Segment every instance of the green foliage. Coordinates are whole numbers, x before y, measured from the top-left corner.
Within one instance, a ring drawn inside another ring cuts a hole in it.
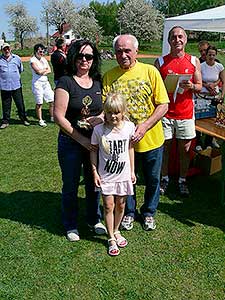
[[[13,53],[19,55],[21,57],[28,57],[32,56],[33,52],[33,49],[31,48],[27,49],[23,49],[13,50]]]
[[[152,0],[152,3],[153,7],[154,7],[158,10],[165,15],[168,15],[168,11],[169,3],[172,1],[170,0],[171,1],[167,0]]]
[[[117,19],[118,13],[119,8],[121,7],[121,3],[117,4],[115,0],[111,2],[107,1],[106,3],[101,3],[97,1],[91,1],[89,5],[89,7],[93,10],[95,14],[95,18],[97,19],[98,23],[101,27],[103,30],[103,34],[106,36],[114,36],[120,32],[120,27],[119,23]]]
[[[205,1],[199,0],[194,0],[196,1],[188,0],[180,0],[178,6],[177,1],[173,0],[153,0],[152,3],[155,8],[159,10],[168,17],[170,17],[185,14],[203,10],[215,7],[222,5],[224,5],[224,1],[222,0],[203,0]]]

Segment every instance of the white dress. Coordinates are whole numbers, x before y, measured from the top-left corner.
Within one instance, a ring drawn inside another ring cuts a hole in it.
[[[131,179],[131,173],[129,151],[129,144],[132,136],[135,130],[135,126],[132,122],[128,121],[124,121],[124,124],[122,128],[116,128],[110,129],[103,124],[100,124],[94,127],[94,129],[91,140],[91,143],[95,145],[99,145],[99,159],[98,172],[100,176],[101,180],[101,186],[102,194],[107,195],[118,195],[122,196],[127,195],[133,195],[133,185]]]

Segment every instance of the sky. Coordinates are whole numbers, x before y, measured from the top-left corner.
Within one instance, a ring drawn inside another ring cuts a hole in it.
[[[41,36],[46,36],[46,25],[41,22],[40,20],[41,16],[42,4],[42,0],[22,0],[23,3],[27,9],[30,16],[36,17],[39,29],[39,32]],[[9,21],[8,17],[5,13],[4,11],[4,7],[9,4],[15,4],[19,1],[17,0],[0,0],[0,18],[1,22],[0,31],[0,39],[3,31],[6,35],[6,39],[9,40],[13,37],[10,33],[10,30],[8,22]],[[91,1],[89,0],[73,0],[73,2],[78,5],[76,6],[86,5]],[[54,28],[50,28],[50,34],[55,32]],[[98,0],[98,2],[103,2],[107,3],[107,0]]]

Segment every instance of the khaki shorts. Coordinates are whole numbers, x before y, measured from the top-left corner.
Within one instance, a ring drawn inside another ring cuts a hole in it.
[[[165,140],[168,140],[173,138],[174,134],[177,139],[191,139],[195,138],[196,134],[195,125],[195,120],[193,119],[187,119],[181,120],[169,119],[165,117],[163,117],[162,120],[163,127]]]

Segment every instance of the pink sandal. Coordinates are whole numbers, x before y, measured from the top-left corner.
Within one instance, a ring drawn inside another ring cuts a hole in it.
[[[111,256],[118,256],[120,252],[119,248],[118,248],[116,239],[114,238],[110,238],[108,241],[109,248],[108,249],[108,254]],[[110,242],[112,241],[116,242],[115,244],[112,244],[111,246]]]
[[[121,237],[117,239],[118,238],[115,238],[117,246],[120,246],[118,247],[123,248],[127,246],[128,242],[122,235]],[[114,231],[114,235],[120,234],[121,236],[120,231],[116,231],[115,233]]]

